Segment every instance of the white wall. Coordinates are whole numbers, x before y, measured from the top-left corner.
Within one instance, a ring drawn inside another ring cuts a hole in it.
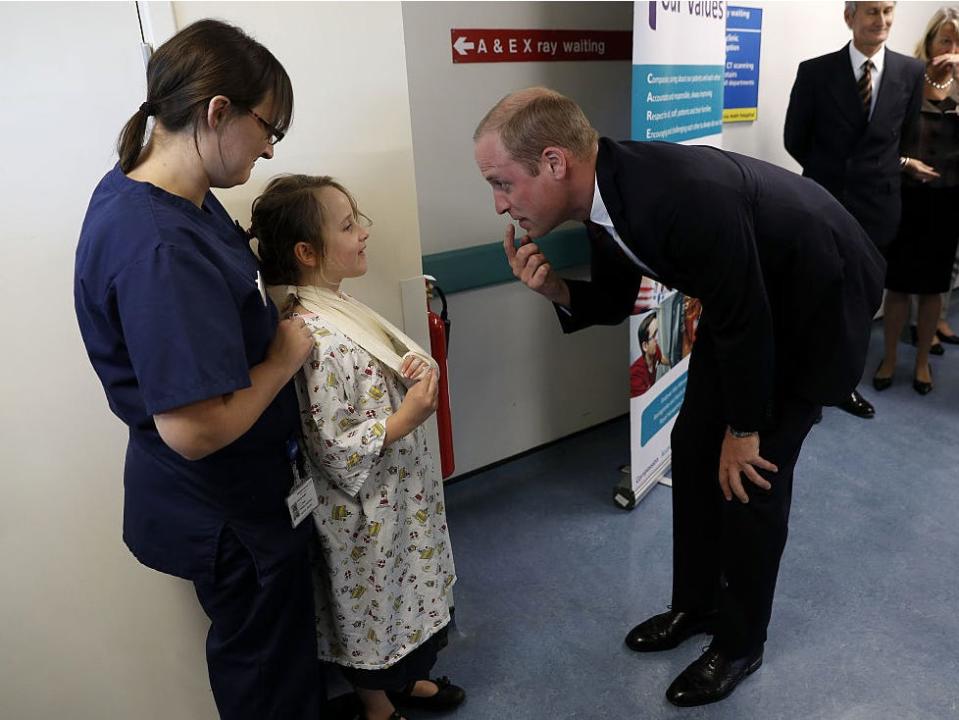
[[[311,2],[278,4],[269,2],[190,2],[174,3],[178,28],[205,17],[220,18],[246,29],[276,55],[292,78],[295,96],[294,123],[288,136],[275,148],[277,154],[271,162],[258,162],[248,184],[218,193],[227,209],[246,226],[252,202],[271,176],[283,172],[333,175],[354,193],[359,205],[374,221],[369,244],[369,274],[344,284],[344,289],[371,305],[400,327],[404,326],[398,281],[422,273],[409,106],[400,4],[395,2]],[[425,331],[425,311],[417,319]]]
[[[403,12],[412,113],[418,199],[424,252],[429,253],[501,241],[507,222],[494,212],[490,190],[473,164],[471,134],[488,109],[509,91],[533,85],[546,85],[577,99],[600,132],[615,137],[628,136],[631,62],[452,64],[450,28],[512,28],[632,30],[632,4],[623,2],[461,3],[403,2]],[[449,365],[457,474],[467,472],[622,414],[628,411],[627,334],[625,328],[595,328],[563,337],[550,304],[515,283],[457,293],[449,297],[452,329]]]
[[[0,4],[0,85],[3,89],[0,134],[8,139],[0,182],[5,237],[0,246],[0,267],[5,268],[0,297],[4,343],[0,413],[3,502],[0,506],[0,553],[4,557],[0,613],[0,717],[28,720],[62,717],[76,719],[211,717],[203,657],[204,625],[197,615],[190,586],[139,566],[121,542],[122,464],[126,433],[107,409],[103,393],[87,361],[75,323],[72,301],[73,252],[92,187],[114,162],[113,145],[121,126],[146,96],[135,4],[131,3]]]
[[[189,583],[140,567],[121,542],[122,474],[126,430],[111,414],[80,342],[72,304],[73,257],[82,218],[95,183],[115,163],[114,144],[120,128],[146,96],[136,5],[125,3],[0,3],[0,132],[6,141],[0,187],[5,242],[0,243],[0,318],[5,345],[0,357],[0,486],[0,553],[3,557],[0,599],[0,717],[19,720],[203,719],[216,717],[203,656],[207,624]],[[332,174],[342,179],[377,223],[372,236],[369,274],[349,289],[402,325],[398,280],[421,272],[401,10],[399,3],[177,3],[175,15],[180,25],[207,15],[235,21],[267,45],[291,73],[297,100],[294,126],[270,163],[260,163],[247,186],[218,194],[241,222],[248,222],[250,201],[272,174],[287,171]],[[161,3],[151,3],[159,16],[173,14]],[[425,328],[425,312],[415,318]]]
[[[763,8],[763,22],[760,67],[758,120],[752,123],[729,123],[724,126],[723,141],[725,149],[743,153],[769,161],[798,172],[800,167],[787,153],[783,145],[783,127],[790,93],[799,63],[804,60],[838,50],[850,40],[852,34],[843,20],[843,2],[751,2],[743,0],[742,5]],[[897,2],[896,15],[887,46],[898,52],[911,55],[931,16],[944,3],[919,1]]]

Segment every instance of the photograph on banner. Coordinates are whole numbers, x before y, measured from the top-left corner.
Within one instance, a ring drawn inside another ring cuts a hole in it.
[[[640,497],[657,482],[668,482],[670,459],[669,435],[683,398],[688,360],[695,338],[701,312],[700,300],[664,288],[660,283],[644,278],[630,321],[630,402],[633,461],[631,465],[631,478],[634,495]],[[643,458],[639,464],[634,461],[637,457]]]
[[[662,141],[722,147],[722,133],[727,30],[727,3],[709,0],[700,2],[638,2],[634,4],[633,60],[631,136],[634,141]],[[668,290],[650,280],[644,280],[630,324],[631,396],[630,401],[631,433],[630,474],[633,508],[658,481],[669,484],[670,452],[670,431],[683,400],[689,356],[699,316],[699,302]],[[645,320],[647,337],[644,357],[639,333]],[[656,334],[651,345],[648,335],[651,326]]]

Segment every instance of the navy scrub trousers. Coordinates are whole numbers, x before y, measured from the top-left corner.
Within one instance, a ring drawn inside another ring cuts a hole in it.
[[[206,645],[211,686],[222,718],[311,718],[319,718],[319,698],[325,697],[324,678],[318,663],[315,632],[304,632],[302,617],[313,619],[314,607],[308,556],[305,552],[291,558],[261,583],[258,579],[252,557],[231,529],[226,528],[221,535],[217,555],[214,581],[195,581],[196,596],[212,622]],[[316,701],[304,696],[303,689],[317,687]]]

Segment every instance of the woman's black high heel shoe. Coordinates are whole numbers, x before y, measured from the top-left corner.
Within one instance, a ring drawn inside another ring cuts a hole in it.
[[[886,378],[879,378],[875,373],[872,379],[872,384],[875,390],[879,391],[883,391],[889,388],[893,383],[893,376],[891,375]],[[876,372],[877,374],[882,365],[882,361],[877,368]]]
[[[948,344],[959,345],[959,336],[947,334],[942,332],[937,329],[936,334],[940,341]]]
[[[913,387],[915,391],[921,395],[927,395],[933,390],[933,384],[931,381],[932,375],[932,371],[930,367],[929,371],[930,377],[930,382],[922,382],[914,377],[913,382]]]
[[[942,356],[946,353],[944,347],[941,343],[933,343],[930,347],[929,352],[931,355],[938,356]],[[917,347],[918,341],[917,326],[911,326],[910,329],[911,344]],[[938,330],[936,334],[938,337]]]

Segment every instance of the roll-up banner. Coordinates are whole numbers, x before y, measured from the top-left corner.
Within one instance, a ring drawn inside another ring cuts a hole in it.
[[[632,108],[632,139],[639,141],[661,141],[721,146],[723,117],[724,69],[726,58],[726,2],[692,2],[685,0],[678,2],[636,2],[634,8]],[[690,351],[694,340],[700,312],[699,300],[687,297],[647,278],[643,282],[629,325],[630,339],[631,493],[616,492],[617,503],[632,508],[658,482],[670,483],[670,432],[683,399]]]

